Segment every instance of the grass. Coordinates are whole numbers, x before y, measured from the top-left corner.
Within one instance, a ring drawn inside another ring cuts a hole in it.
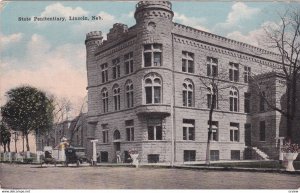
[[[260,168],[277,169],[283,169],[284,167],[278,162],[280,161],[257,161],[255,162],[239,162],[221,163],[212,163],[211,166],[225,167],[232,168],[234,167],[239,168]],[[294,161],[293,165],[296,170],[300,170],[300,161]]]

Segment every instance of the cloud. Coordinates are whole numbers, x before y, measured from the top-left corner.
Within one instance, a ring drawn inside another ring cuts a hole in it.
[[[215,28],[218,29],[229,29],[243,21],[251,19],[254,16],[260,12],[260,9],[258,8],[254,8],[248,7],[245,3],[241,2],[236,2],[238,3],[233,4],[231,8],[231,10],[228,14],[225,22],[220,23],[216,24]]]
[[[88,14],[88,11],[85,10],[80,7],[78,7],[74,8],[65,6],[60,3],[55,3],[46,7],[45,10],[41,13],[41,17],[50,16],[62,16],[66,17],[73,16],[84,16]]]
[[[91,31],[100,31],[104,34],[107,33],[114,23],[117,23],[118,21],[114,16],[108,13],[102,11],[95,16],[99,16],[103,19],[102,20],[88,21],[81,21],[71,27],[73,32],[74,33],[81,34],[85,34]]]
[[[85,89],[87,84],[86,80],[85,59],[85,47],[81,44],[65,44],[54,48],[43,36],[34,33],[28,43],[25,51],[27,55],[23,58],[19,58],[7,57],[2,59],[7,66],[14,66],[12,63],[24,64],[24,66],[30,66],[33,68],[19,69],[8,69],[0,76],[0,86],[1,88],[0,93],[3,97],[5,92],[14,87],[21,85],[30,85],[38,88],[60,97],[65,97],[71,100],[71,102],[76,103],[81,100],[87,94]]]
[[[21,33],[17,33],[9,35],[6,36],[2,34],[0,34],[0,50],[4,49],[4,48],[12,43],[16,43],[20,41],[21,41],[22,37],[23,39],[23,34]]]
[[[174,21],[185,25],[190,26],[197,29],[209,32],[210,30],[205,27],[204,27],[203,23],[207,22],[206,21],[206,19],[204,18],[189,17],[183,14],[182,14],[175,12],[174,13]]]
[[[258,28],[248,32],[249,33],[243,34],[243,33],[239,31],[235,31],[228,33],[226,37],[238,41],[250,44],[251,45],[259,47],[266,49],[270,49],[268,48],[268,44],[266,41],[267,39],[265,30],[272,29],[270,28],[275,29],[279,25],[275,23],[277,22],[266,21],[268,22],[265,22]]]
[[[231,23],[236,23],[243,19],[251,19],[253,15],[257,14],[260,10],[261,9],[256,8],[252,8],[248,7],[245,3],[240,2],[236,2],[232,7],[232,10],[228,15],[226,22]]]

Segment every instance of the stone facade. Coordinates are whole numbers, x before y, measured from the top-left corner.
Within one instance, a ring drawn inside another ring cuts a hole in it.
[[[135,150],[139,152],[139,158],[141,162],[180,162],[205,160],[206,144],[208,136],[208,119],[207,88],[203,86],[203,81],[208,81],[212,78],[208,73],[208,61],[210,57],[217,60],[218,73],[227,72],[226,77],[221,81],[226,88],[218,93],[219,98],[217,108],[213,114],[216,134],[211,144],[211,160],[220,160],[243,159],[245,147],[254,145],[267,151],[276,151],[275,138],[279,136],[280,115],[274,111],[256,112],[257,99],[251,95],[250,101],[251,107],[249,112],[245,108],[245,93],[251,93],[251,87],[245,79],[246,67],[251,67],[251,74],[260,74],[269,72],[279,65],[277,55],[262,49],[173,22],[172,3],[164,1],[144,1],[137,3],[135,14],[136,24],[130,28],[123,24],[114,24],[107,36],[107,40],[103,40],[101,32],[91,32],[86,35],[88,94],[88,129],[87,133],[88,139],[98,139],[97,150],[103,162],[116,162],[116,152],[121,152],[122,161],[127,162],[128,150]],[[259,123],[266,120],[265,143],[261,143],[259,137]],[[237,104],[233,104],[232,110],[230,95],[232,89],[237,91]],[[233,72],[234,78],[229,78],[229,68],[231,63],[236,64],[237,73]]]
[[[87,140],[87,118],[85,113],[83,113],[71,120],[67,120],[56,124],[52,127],[52,129],[42,135],[38,136],[37,137],[37,150],[39,151],[43,151],[44,147],[47,146],[51,146],[54,148],[58,146],[61,141],[62,138],[64,137],[71,141],[71,145],[77,147],[82,147],[86,148],[86,152],[89,157],[91,157],[92,152],[91,151],[91,145]]]

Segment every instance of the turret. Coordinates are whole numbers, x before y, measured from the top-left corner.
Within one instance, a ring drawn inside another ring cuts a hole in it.
[[[134,16],[136,20],[136,21],[138,25],[141,21],[142,23],[144,19],[157,18],[164,18],[170,21],[171,23],[174,15],[174,14],[172,10],[172,4],[168,1],[140,1],[136,6],[136,10]]]
[[[86,34],[86,38],[85,43],[87,48],[91,46],[98,46],[102,44],[102,38],[103,40],[102,33],[101,31],[93,31],[91,32],[90,32]]]
[[[102,32],[100,31],[93,31],[86,34],[85,46],[86,44],[86,54],[87,52],[86,59],[87,67],[88,67],[93,64],[95,60],[94,53],[97,47],[103,43],[102,41],[103,37],[102,36]]]

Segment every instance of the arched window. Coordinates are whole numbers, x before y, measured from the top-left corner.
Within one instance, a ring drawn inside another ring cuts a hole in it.
[[[115,111],[120,110],[120,90],[119,85],[115,84],[113,87],[113,91],[114,105],[114,109]]]
[[[230,111],[237,112],[238,112],[238,104],[239,98],[238,91],[235,87],[231,87],[230,90],[230,94],[229,92],[230,96],[229,98],[230,100]]]
[[[134,102],[133,91],[133,84],[131,80],[128,80],[125,85],[126,97],[127,104],[127,108],[130,108],[134,106]]]
[[[108,112],[108,92],[106,88],[103,88],[101,92],[102,98],[103,112],[104,113]]]
[[[193,99],[194,87],[192,81],[188,79],[186,79],[183,84],[183,106],[191,107],[195,105],[193,103]]]
[[[115,130],[113,136],[114,141],[115,140],[119,140],[121,137],[120,138],[120,134],[119,130]]]
[[[145,92],[146,104],[152,104],[161,103],[161,88],[162,82],[160,77],[158,77],[155,73],[151,73],[145,77]]]
[[[211,86],[207,88],[207,107],[210,109],[212,105],[213,109],[216,109],[218,105],[218,95],[217,91],[218,91],[216,86],[215,84],[215,88],[213,88],[213,85],[209,85]]]

